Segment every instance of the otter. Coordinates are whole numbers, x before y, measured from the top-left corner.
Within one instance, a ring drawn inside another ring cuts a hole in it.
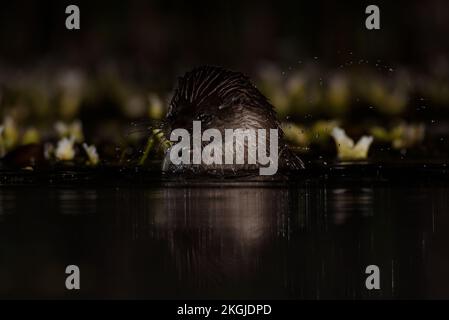
[[[291,151],[284,140],[284,135],[276,116],[275,110],[266,97],[255,87],[247,76],[239,72],[232,71],[216,66],[202,66],[196,68],[179,78],[164,121],[163,130],[167,139],[171,138],[170,134],[174,129],[182,128],[192,134],[194,121],[201,121],[201,131],[209,129],[217,129],[223,134],[226,129],[251,129],[255,130],[262,129],[277,129],[278,135],[278,161],[280,170],[295,170],[304,168],[304,164],[298,156]],[[171,172],[188,171],[193,172],[225,174],[230,172],[234,173],[259,169],[261,163],[249,164],[206,164],[177,165],[173,164],[167,151],[163,164],[163,170]],[[244,150],[248,149],[248,140],[244,141]],[[245,159],[250,155],[245,152]]]

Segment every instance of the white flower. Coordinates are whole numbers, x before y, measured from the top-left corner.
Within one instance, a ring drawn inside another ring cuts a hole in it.
[[[73,159],[75,155],[74,145],[75,139],[72,137],[68,138],[63,138],[60,140],[58,142],[56,150],[55,155],[58,160],[65,161],[73,160]]]
[[[99,156],[97,152],[96,147],[93,145],[89,146],[85,143],[83,143],[83,147],[87,154],[88,158],[88,163],[92,165],[97,165],[99,161]]]
[[[55,123],[54,127],[60,137],[73,137],[75,141],[79,143],[83,141],[84,139],[81,121],[77,120],[76,120],[70,124],[67,124],[63,122],[59,121]]]
[[[332,131],[332,136],[336,142],[338,153],[338,157],[343,160],[351,160],[366,159],[368,154],[369,148],[373,140],[373,136],[364,136],[360,138],[358,142],[354,146],[354,141],[346,135],[345,131],[341,128],[335,127]]]

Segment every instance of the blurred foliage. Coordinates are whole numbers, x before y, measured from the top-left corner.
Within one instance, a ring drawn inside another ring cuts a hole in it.
[[[51,144],[49,155],[54,160],[71,161],[79,155],[84,159],[80,162],[92,165],[98,164],[100,158],[111,163],[132,163],[144,165],[148,160],[160,158],[169,145],[159,128],[166,112],[171,90],[161,90],[158,85],[143,84],[124,76],[112,66],[92,75],[84,70],[63,68],[31,70],[25,74],[17,72],[4,73],[0,85],[0,157],[20,146],[38,144]],[[424,143],[429,127],[438,127],[440,137],[447,134],[447,121],[449,117],[449,87],[446,73],[418,73],[399,68],[395,69],[377,62],[375,69],[362,63],[358,66],[342,66],[334,70],[323,69],[313,61],[285,71],[274,64],[263,64],[252,79],[259,90],[266,95],[275,107],[282,125],[286,138],[296,151],[305,155],[335,157],[337,151],[331,140],[333,129],[340,126],[356,138],[366,134],[373,135],[375,145],[387,145],[396,150],[419,148]],[[439,119],[438,126],[433,119]],[[85,144],[86,140],[94,144]]]

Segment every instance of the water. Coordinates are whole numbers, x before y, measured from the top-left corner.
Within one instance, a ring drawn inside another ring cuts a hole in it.
[[[0,186],[0,298],[274,298],[298,299],[337,298],[345,299],[410,298],[449,298],[449,182],[426,173],[423,178],[410,178],[413,174],[405,174],[402,178],[386,179],[379,176],[347,175],[344,170],[336,176],[323,175],[304,178],[295,182],[201,181],[195,183],[169,182],[136,183],[128,181],[117,183],[11,183]],[[81,291],[65,290],[65,267],[71,264],[79,265],[81,272]],[[369,291],[365,287],[365,267],[372,264],[378,265],[381,272],[381,289]]]

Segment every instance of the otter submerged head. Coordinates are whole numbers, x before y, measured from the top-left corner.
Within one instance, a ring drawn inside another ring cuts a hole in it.
[[[243,74],[218,67],[205,66],[194,69],[180,78],[169,107],[165,122],[165,131],[168,138],[176,144],[169,149],[164,160],[163,170],[168,171],[186,171],[216,173],[220,174],[245,170],[261,169],[275,166],[275,174],[278,166],[287,169],[296,169],[303,168],[302,161],[288,149],[283,140],[283,133],[276,118],[276,114],[272,105]]]

